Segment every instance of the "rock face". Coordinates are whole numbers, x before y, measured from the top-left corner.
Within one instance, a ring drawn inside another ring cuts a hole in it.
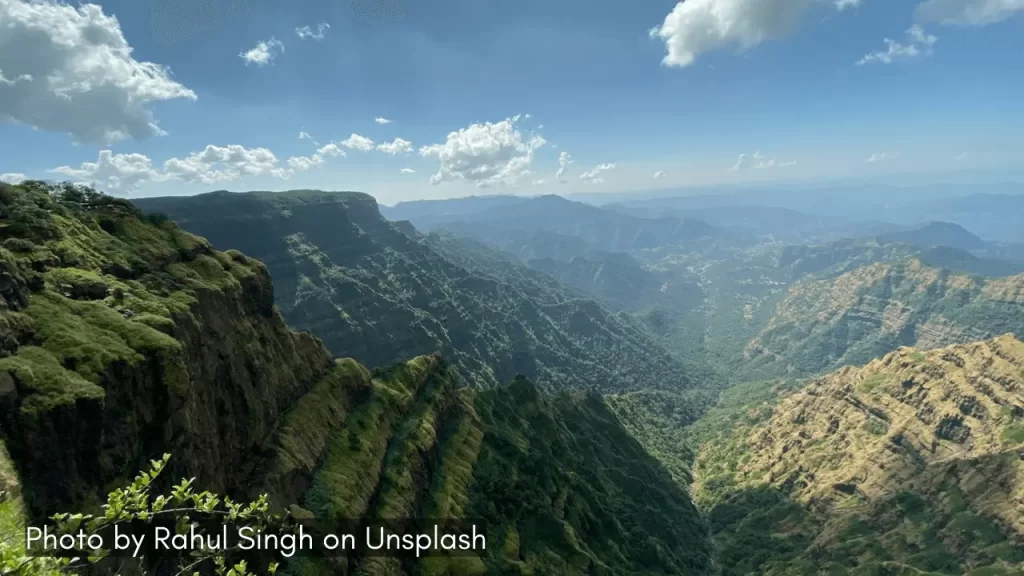
[[[166,452],[173,454],[163,482],[196,476],[195,486],[244,499],[268,492],[274,507],[306,512],[323,521],[401,518],[484,520],[489,551],[484,556],[401,560],[367,557],[294,560],[296,569],[351,574],[429,573],[702,574],[712,570],[707,528],[685,491],[624,430],[596,393],[548,397],[523,378],[505,387],[478,393],[460,386],[456,371],[438,355],[422,356],[372,371],[351,359],[334,360],[316,337],[291,331],[273,306],[274,290],[265,266],[237,251],[217,252],[209,243],[160,218],[144,218],[132,204],[79,189],[32,183],[0,188],[0,261],[9,277],[0,316],[4,347],[0,360],[0,533],[20,525],[22,501],[33,519],[59,511],[93,511],[110,486],[123,485],[152,459]]]
[[[860,268],[832,279],[803,282],[795,285],[778,305],[769,325],[747,348],[746,355],[752,362],[750,368],[769,375],[804,375],[818,373],[844,365],[864,363],[901,346],[913,346],[925,349],[980,340],[1005,333],[1024,334],[1024,276],[990,279],[965,275],[927,266],[915,259],[899,262],[883,262]]]
[[[707,443],[697,461],[697,497],[713,500],[720,516],[752,494],[777,494],[773,512],[766,513],[780,522],[765,529],[777,539],[786,522],[796,522],[808,548],[775,555],[774,574],[786,566],[805,565],[823,569],[831,560],[842,566],[850,561],[865,566],[894,561],[919,570],[961,574],[988,565],[994,574],[1014,573],[1024,567],[1024,385],[1024,343],[1008,335],[997,339],[922,352],[905,347],[861,368],[849,367],[815,380],[779,401],[758,423],[738,427],[727,442]],[[723,517],[719,529],[722,539],[734,542],[743,529]]]
[[[336,356],[350,356],[369,366],[385,366],[409,356],[441,352],[464,381],[478,387],[491,387],[523,373],[545,389],[594,388],[605,390],[648,388],[682,389],[692,386],[687,371],[640,329],[532,271],[512,271],[507,262],[472,264],[445,256],[430,244],[438,239],[421,239],[383,219],[373,198],[365,194],[297,191],[282,193],[215,193],[186,198],[143,199],[136,203],[145,210],[165,213],[185,229],[208,238],[218,246],[238,249],[267,263],[276,284],[276,302],[290,325],[318,334]],[[463,260],[479,259],[486,250],[481,247]]]
[[[0,361],[0,421],[7,434],[7,446],[27,482],[26,501],[33,513],[50,513],[55,506],[90,501],[97,487],[135,474],[154,454],[175,453],[172,474],[189,473],[214,489],[225,490],[242,480],[246,452],[267,439],[281,413],[330,368],[330,356],[320,342],[308,335],[291,332],[272,306],[273,289],[265,266],[240,254],[215,252],[206,241],[183,232],[170,223],[155,225],[142,221],[132,205],[103,198],[58,201],[42,190],[6,188],[0,201],[4,247],[15,245],[20,251],[0,250],[15,295],[5,297],[7,309],[0,312],[5,356]]]

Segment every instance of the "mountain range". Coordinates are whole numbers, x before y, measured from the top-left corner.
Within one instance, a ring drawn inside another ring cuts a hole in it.
[[[374,199],[366,194],[296,191],[283,193],[214,193],[184,198],[153,198],[135,202],[143,210],[165,214],[185,229],[226,248],[237,249],[266,263],[276,285],[275,300],[288,324],[320,336],[334,355],[352,357],[370,366],[387,365],[406,357],[441,352],[464,381],[479,388],[494,386],[523,374],[544,388],[622,390],[652,387],[679,391],[695,385],[687,369],[634,323],[618,317],[592,300],[583,299],[545,277],[508,264],[504,258],[480,245],[447,258],[439,242],[421,239],[382,218]]]

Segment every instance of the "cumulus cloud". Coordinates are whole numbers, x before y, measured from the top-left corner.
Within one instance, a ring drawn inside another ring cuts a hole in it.
[[[915,25],[906,31],[906,41],[902,43],[889,38],[885,38],[886,49],[869,53],[855,63],[859,66],[875,62],[889,64],[895,61],[910,59],[921,56],[928,56],[932,54],[934,44],[938,41],[938,37],[927,33],[919,26]]]
[[[362,151],[368,151],[373,149],[374,143],[371,139],[354,133],[352,133],[349,138],[341,142],[341,145],[347,148]]]
[[[0,182],[4,182],[12,184],[17,184],[27,179],[26,175],[22,173],[0,173]]]
[[[916,8],[915,15],[919,21],[961,25],[982,26],[1003,21],[1011,17],[1016,13],[1024,10],[1024,0],[927,0]]]
[[[143,182],[165,179],[153,166],[151,159],[141,153],[114,154],[109,150],[100,150],[97,162],[86,162],[81,164],[79,168],[73,168],[69,166],[63,166],[56,168],[51,171],[91,185],[102,190],[119,190],[129,192],[136,191]]]
[[[276,57],[279,52],[284,52],[284,44],[272,37],[268,40],[259,42],[255,47],[239,54],[240,57],[245,61],[246,65],[252,64],[262,67],[272,62]]]
[[[290,157],[287,162],[291,171],[305,171],[317,166],[321,165],[326,157],[343,157],[347,154],[334,143],[330,143],[321,147],[313,154],[309,156],[302,156]]]
[[[664,173],[665,172],[658,170],[660,171],[656,171],[653,175],[653,179],[657,180],[663,177]]]
[[[432,184],[461,179],[470,181],[481,187],[497,184],[513,184],[528,172],[536,150],[545,145],[546,141],[539,135],[520,131],[517,126],[518,116],[495,123],[476,123],[460,130],[449,133],[444,143],[420,147],[420,156],[438,159],[439,169],[430,179]]]
[[[391,142],[386,142],[381,144],[376,147],[377,150],[392,155],[405,154],[411,152],[413,147],[411,142],[400,138],[396,138]]]
[[[751,154],[740,154],[736,162],[730,171],[735,172],[743,171],[751,169],[764,169],[790,167],[796,165],[797,161],[780,161],[775,158],[770,158],[766,157],[759,152]]]
[[[391,124],[392,120],[382,117],[378,117],[374,119],[377,124],[384,125]]]
[[[600,175],[605,172],[616,168],[616,164],[612,163],[602,163],[595,167],[593,170],[581,173],[578,177],[588,183],[595,184],[603,183],[604,179]]]
[[[290,177],[290,173],[287,169],[280,167],[277,157],[267,148],[246,148],[238,144],[224,147],[209,145],[203,150],[182,158],[172,158],[164,163],[163,171],[166,178],[182,180],[191,183],[211,184],[219,182],[235,180],[245,176],[267,175],[282,178]]]
[[[566,174],[568,169],[570,165],[574,164],[574,161],[569,153],[562,151],[559,156],[559,168],[556,174],[556,178],[561,179]]]
[[[330,28],[330,24],[324,23],[318,24],[315,33],[309,25],[295,28],[295,32],[300,39],[322,40],[325,36],[326,31]]]
[[[414,174],[416,171],[414,169],[408,168],[402,168],[399,173],[406,174]]]
[[[169,69],[154,63],[136,61],[132,55],[133,49],[126,40],[115,17],[105,14],[97,4],[70,5],[51,1],[0,0],[0,121],[21,123],[46,131],[69,133],[77,143],[106,144],[129,138],[140,140],[162,133],[148,107],[153,102],[182,98],[196,100],[195,93],[172,79]]]
[[[878,153],[873,153],[865,159],[865,163],[873,163],[880,162],[886,160],[891,159],[891,155],[886,152],[882,152]]]
[[[99,189],[132,192],[147,182],[158,182],[177,180],[195,184],[212,184],[240,179],[245,176],[267,176],[286,179],[297,171],[307,170],[322,163],[326,157],[346,155],[335,143],[320,147],[312,156],[288,158],[288,167],[282,166],[276,156],[266,148],[249,148],[239,145],[218,146],[209,144],[202,150],[183,157],[171,158],[163,163],[162,169],[157,169],[150,158],[141,153],[115,154],[109,150],[100,150],[97,162],[84,162],[79,167],[61,166],[49,171],[78,181],[88,183]]]
[[[816,0],[687,0],[677,4],[660,25],[650,30],[650,36],[661,40],[666,44],[667,53],[663,60],[664,66],[685,67],[693,64],[698,55],[734,46],[741,50],[749,49],[765,41],[783,37],[797,28],[806,9],[820,2]],[[842,10],[858,4],[858,0],[834,0],[835,9]]]

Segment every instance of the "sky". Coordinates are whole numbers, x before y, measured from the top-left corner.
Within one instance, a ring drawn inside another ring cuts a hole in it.
[[[1024,0],[581,0],[494,2],[471,0],[120,0],[70,4],[44,0],[0,0],[0,180],[45,179],[85,182],[116,196],[133,197],[231,190],[312,188],[367,191],[383,203],[482,194],[590,194],[767,182],[779,183],[923,174],[938,182],[961,174],[1008,174],[1024,181]]]

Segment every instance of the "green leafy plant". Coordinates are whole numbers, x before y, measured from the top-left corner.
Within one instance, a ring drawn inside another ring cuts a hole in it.
[[[194,479],[183,479],[166,494],[154,496],[151,492],[153,483],[165,468],[171,454],[165,454],[161,459],[151,461],[151,468],[138,474],[130,485],[110,492],[101,515],[77,513],[61,513],[53,516],[55,534],[62,535],[78,533],[95,534],[114,525],[137,521],[151,523],[159,519],[173,521],[177,534],[186,534],[192,529],[200,532],[201,520],[218,520],[250,528],[255,532],[266,530],[269,526],[284,523],[288,518],[270,513],[266,494],[248,503],[236,502],[208,491],[196,491],[193,487]],[[49,576],[78,572],[111,556],[111,549],[82,550],[82,557],[58,558],[29,555],[24,547],[16,545],[13,537],[0,542],[0,575]],[[176,575],[198,575],[201,567],[209,566],[217,576],[255,576],[239,547],[235,546],[223,549],[182,551]],[[140,572],[146,573],[146,557],[126,559],[138,563]],[[278,564],[271,562],[265,571],[272,576],[277,572]]]

